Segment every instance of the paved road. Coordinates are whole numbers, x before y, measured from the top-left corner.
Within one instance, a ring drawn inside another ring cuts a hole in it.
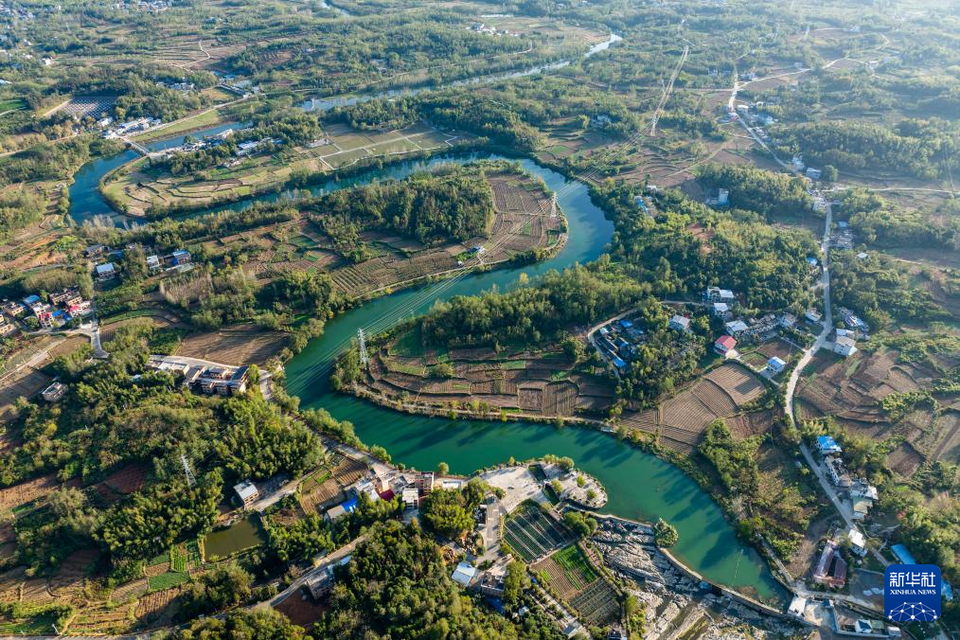
[[[274,607],[299,591],[311,578],[320,574],[329,566],[337,562],[347,555],[352,553],[356,546],[366,539],[366,534],[364,533],[349,543],[326,556],[318,566],[306,572],[296,579],[285,589],[269,599],[249,606],[248,609]]]
[[[796,425],[795,404],[796,387],[803,370],[812,359],[814,355],[823,345],[833,328],[830,279],[829,244],[830,231],[832,224],[832,205],[828,205],[826,211],[825,229],[821,240],[822,258],[822,271],[820,284],[824,298],[823,329],[811,346],[803,352],[802,356],[793,370],[787,383],[785,402],[785,410]],[[847,527],[860,530],[853,518],[852,506],[840,499],[829,479],[823,466],[819,464],[806,444],[801,442],[800,448],[805,460],[816,476],[821,487],[843,519]],[[871,552],[885,567],[891,563],[877,551],[871,548]]]

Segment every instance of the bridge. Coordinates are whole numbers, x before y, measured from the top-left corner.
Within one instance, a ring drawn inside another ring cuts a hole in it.
[[[150,155],[150,152],[147,148],[131,139],[128,137],[122,137],[121,140],[134,150],[144,156]]]

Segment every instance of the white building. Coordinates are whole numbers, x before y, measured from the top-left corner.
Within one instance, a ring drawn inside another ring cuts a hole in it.
[[[736,298],[732,290],[720,288],[720,287],[711,286],[706,288],[705,293],[705,299],[709,302],[719,302],[732,303],[736,301]]]
[[[717,302],[713,304],[712,312],[715,317],[726,320],[730,313],[729,304],[721,302]]]
[[[464,587],[469,587],[471,583],[477,574],[477,569],[465,561],[461,561],[451,576],[453,580]]]
[[[770,371],[775,374],[783,373],[787,363],[780,358],[775,356],[768,359],[767,366]]]
[[[847,537],[850,541],[851,545],[850,551],[861,557],[865,556],[867,552],[865,535],[855,528],[851,528],[847,533]]]
[[[838,337],[834,343],[834,352],[846,357],[851,355],[857,351],[855,341],[848,337]]]
[[[740,319],[725,323],[725,329],[727,333],[735,337],[737,337],[741,335],[749,329],[748,325]]]

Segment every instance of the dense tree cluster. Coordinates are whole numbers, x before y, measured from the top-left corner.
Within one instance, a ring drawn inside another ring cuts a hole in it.
[[[463,241],[486,234],[487,228],[493,217],[493,198],[489,184],[472,169],[455,165],[428,172],[416,174],[404,180],[337,191],[307,203],[307,208],[327,234],[333,238],[339,252],[358,261],[366,258],[359,236],[360,231],[371,229],[383,230],[414,238],[429,246],[453,240]]]
[[[855,122],[821,122],[783,128],[777,131],[778,147],[785,153],[800,151],[806,162],[815,165],[832,165],[843,171],[867,175],[879,173],[903,173],[925,179],[947,174],[959,168],[960,134],[955,125],[940,120],[904,120],[893,129],[880,125]]]
[[[453,539],[461,539],[474,528],[473,511],[481,504],[484,493],[484,487],[479,480],[473,479],[460,490],[440,490],[432,491],[427,497],[421,507],[421,514],[425,524],[428,528],[445,537]]]
[[[394,637],[413,638],[480,638],[555,637],[556,630],[549,627],[528,630],[517,626],[507,618],[495,615],[462,593],[450,577],[452,569],[443,562],[439,546],[415,525],[408,526],[392,521],[374,527],[368,531],[366,539],[356,548],[349,563],[339,571],[339,577],[329,599],[329,610],[316,631],[323,637],[359,638],[388,634]]]
[[[897,261],[881,254],[873,253],[861,259],[853,251],[837,251],[832,255],[831,264],[832,278],[831,283],[835,302],[853,309],[874,329],[884,328],[893,321],[916,323],[924,323],[934,320],[947,318],[949,314],[933,297],[927,288],[916,284]]]
[[[907,209],[899,206],[870,191],[854,188],[841,192],[834,213],[847,218],[851,227],[857,232],[857,238],[867,245],[883,247],[920,247],[939,246],[947,250],[960,249],[960,205],[957,200],[951,199],[935,210]]]
[[[248,398],[232,398],[226,402],[223,410],[225,418],[230,424],[218,442],[217,449],[226,467],[240,478],[266,479],[285,471],[295,477],[320,464],[323,459],[323,449],[318,437],[304,424],[285,415],[274,405],[260,397]]]
[[[618,279],[596,267],[577,266],[561,272],[546,273],[535,287],[520,288],[508,293],[491,292],[478,297],[457,297],[446,303],[439,304],[422,322],[424,337],[433,344],[450,346],[505,345],[535,345],[573,324],[583,324],[608,316],[640,299],[646,292],[646,287]]]
[[[698,179],[709,191],[721,188],[729,190],[729,201],[731,207],[755,211],[764,216],[767,221],[772,221],[778,216],[799,216],[811,212],[813,202],[802,179],[782,173],[775,173],[747,165],[724,165],[712,163],[700,166],[697,171]]]
[[[42,180],[67,180],[83,163],[98,155],[109,155],[123,149],[117,142],[87,135],[83,135],[57,142],[42,143],[4,158],[0,159],[0,187],[23,182]]]

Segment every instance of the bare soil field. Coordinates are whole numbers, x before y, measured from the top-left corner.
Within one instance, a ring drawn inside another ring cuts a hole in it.
[[[322,468],[308,478],[301,484],[299,498],[300,505],[305,513],[320,512],[346,499],[345,488],[357,482],[367,470],[366,464],[350,458],[342,457],[341,459],[331,461],[332,468]]]
[[[463,242],[427,249],[416,244],[385,237],[374,238],[383,254],[357,264],[346,264],[330,269],[330,274],[338,288],[351,297],[357,297],[418,280],[430,275],[454,271],[458,268],[492,264],[508,260],[519,254],[532,249],[546,249],[560,245],[564,222],[560,214],[553,215],[550,199],[540,184],[527,175],[508,172],[499,172],[485,176],[492,190],[494,203],[494,218],[487,237],[478,237]],[[465,256],[473,246],[483,246],[486,252],[481,256],[475,255]],[[299,268],[309,268],[310,264],[298,264]],[[284,268],[279,265],[270,265],[276,269]]]
[[[854,433],[880,439],[902,435],[907,441],[890,454],[889,463],[899,472],[909,476],[924,459],[943,459],[955,462],[960,454],[957,413],[948,409],[935,414],[923,405],[907,412],[894,422],[880,404],[886,396],[895,393],[906,393],[929,388],[941,374],[928,365],[901,361],[897,351],[882,348],[873,353],[860,352],[847,359],[817,356],[816,375],[804,377],[797,393],[802,402],[801,418],[807,419],[830,415],[843,427]],[[939,366],[946,371],[957,364],[952,358],[937,355]]]
[[[304,588],[286,599],[274,608],[284,614],[294,624],[308,628],[322,617],[327,609],[324,605],[315,602]]]
[[[418,334],[401,336],[394,342],[384,346],[373,354],[365,385],[367,390],[387,400],[403,402],[440,411],[456,406],[494,415],[501,410],[548,417],[599,414],[608,409],[613,399],[613,385],[604,379],[579,370],[558,351],[526,352],[499,354],[484,349],[455,349],[446,354],[424,350]],[[453,378],[434,378],[430,371],[441,361],[450,363],[454,370]]]
[[[472,138],[469,134],[442,132],[421,122],[399,130],[376,134],[357,132],[345,127],[332,126],[326,131],[330,143],[315,148],[298,147],[296,160],[285,162],[275,155],[260,155],[246,158],[240,165],[233,167],[226,165],[204,172],[209,176],[206,180],[195,175],[175,176],[148,171],[143,160],[136,160],[126,166],[130,173],[121,172],[110,177],[103,183],[102,190],[121,203],[128,215],[143,216],[153,205],[203,207],[245,197],[277,187],[289,181],[293,173],[305,170],[312,173],[331,172],[338,168],[351,166],[363,160],[378,158],[393,158],[420,152],[445,150]]]
[[[773,418],[767,412],[754,418],[739,415],[742,406],[760,397],[764,387],[754,374],[740,364],[727,363],[713,370],[673,397],[663,402],[657,410],[647,410],[639,412],[624,412],[621,421],[624,427],[660,436],[664,445],[687,455],[694,451],[708,425],[718,418],[730,418],[737,416],[736,420],[727,420],[732,430],[747,432],[769,428]]]
[[[262,365],[281,351],[286,344],[287,334],[280,332],[273,332],[246,325],[238,325],[231,327],[226,327],[214,333],[200,333],[187,336],[182,341],[176,355],[209,360],[223,364],[238,365],[254,363]]]
[[[15,411],[14,404],[19,397],[29,398],[40,392],[53,381],[51,377],[31,367],[25,367],[16,373],[10,375],[0,383],[0,422],[7,422],[15,417]]]
[[[0,512],[15,509],[29,503],[50,493],[62,485],[53,473],[15,485],[0,490]]]

